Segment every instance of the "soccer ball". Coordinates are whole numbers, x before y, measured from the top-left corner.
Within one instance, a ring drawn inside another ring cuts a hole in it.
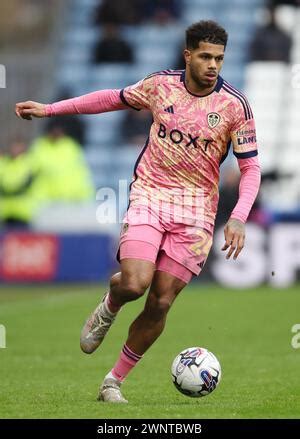
[[[216,388],[220,381],[221,377],[221,367],[219,362],[213,353],[204,348],[196,347],[192,347],[184,350],[176,356],[171,367],[172,378],[175,386],[181,393],[190,397],[200,397],[208,395],[210,393]]]

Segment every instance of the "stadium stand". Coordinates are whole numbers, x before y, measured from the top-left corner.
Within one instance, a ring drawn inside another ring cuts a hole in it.
[[[279,212],[294,212],[296,217],[299,217],[299,202],[300,198],[299,171],[300,155],[299,146],[298,129],[300,121],[300,71],[299,67],[300,55],[300,34],[298,25],[300,17],[300,9],[290,5],[281,5],[276,8],[276,18],[278,26],[292,36],[292,44],[291,63],[263,61],[259,62],[251,62],[246,66],[245,83],[245,91],[252,105],[257,127],[257,134],[260,145],[260,160],[263,176],[273,175],[273,179],[263,186],[261,191],[263,204],[273,212],[276,218]]]

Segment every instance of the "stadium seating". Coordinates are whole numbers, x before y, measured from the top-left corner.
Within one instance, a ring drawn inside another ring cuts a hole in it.
[[[259,156],[263,174],[267,174],[273,171],[278,175],[277,180],[266,185],[262,191],[264,204],[275,212],[298,210],[300,195],[299,175],[300,151],[299,147],[300,101],[300,70],[299,66],[300,56],[300,33],[298,25],[300,18],[300,11],[291,6],[279,6],[276,12],[276,17],[281,28],[292,35],[293,43],[291,65],[271,62],[250,63],[246,68],[245,91],[251,103],[255,117],[259,142]]]
[[[269,172],[274,169],[279,158],[276,154],[281,142],[280,123],[281,113],[284,102],[284,89],[287,76],[287,68],[285,64],[280,62],[255,62],[249,64],[246,68],[246,80],[245,92],[251,104],[256,121],[257,131],[260,147],[260,160],[263,172]]]

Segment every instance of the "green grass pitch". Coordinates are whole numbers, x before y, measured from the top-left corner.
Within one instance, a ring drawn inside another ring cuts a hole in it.
[[[1,389],[0,394],[0,418],[169,418],[173,419],[238,418],[298,418],[300,411],[300,349],[293,349],[291,345],[292,334],[291,329],[295,323],[300,323],[300,296],[299,285],[285,290],[274,290],[269,287],[261,287],[254,290],[233,291],[219,287],[194,284],[183,291],[171,309],[165,331],[126,380],[122,391],[129,401],[129,405],[111,405],[96,401],[98,387],[107,371],[112,367],[126,338],[128,325],[142,308],[144,299],[125,305],[102,345],[92,356],[84,355],[79,348],[79,335],[83,323],[104,292],[104,286],[89,285],[6,287],[0,286],[0,324],[5,325],[7,334],[7,348],[0,350]],[[210,396],[197,399],[188,398],[177,391],[171,381],[170,366],[173,359],[183,348],[197,346],[208,347],[221,361],[223,377],[219,386]]]

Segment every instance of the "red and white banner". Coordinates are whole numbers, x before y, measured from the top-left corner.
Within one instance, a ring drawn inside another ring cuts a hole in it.
[[[10,233],[3,236],[1,248],[1,276],[4,281],[49,281],[53,280],[56,274],[58,255],[58,240],[56,236],[50,235],[45,235],[22,233]]]

